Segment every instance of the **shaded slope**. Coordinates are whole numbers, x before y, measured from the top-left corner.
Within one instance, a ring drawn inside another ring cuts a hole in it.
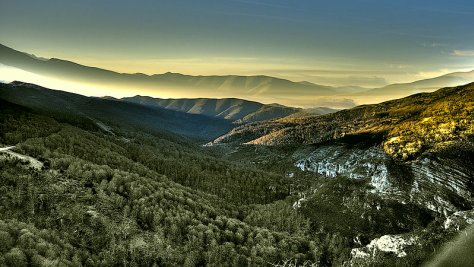
[[[103,122],[107,124],[138,128],[147,131],[152,131],[164,133],[174,133],[200,139],[210,139],[221,134],[230,128],[230,123],[224,120],[200,115],[190,114],[159,108],[152,108],[137,104],[113,100],[88,97],[66,92],[47,89],[39,86],[17,82],[13,82],[12,84],[0,84],[0,98],[39,111],[54,113],[72,117],[89,118],[99,124]]]
[[[193,99],[163,99],[144,96],[136,96],[123,98],[122,100],[154,107],[158,107],[189,113],[194,114],[198,114],[225,119],[239,123],[243,123],[267,120],[284,117],[300,110],[301,109],[277,105],[267,105],[252,101],[232,98],[216,99],[201,98]]]

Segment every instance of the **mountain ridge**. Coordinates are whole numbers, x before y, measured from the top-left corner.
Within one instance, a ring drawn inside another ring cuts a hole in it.
[[[474,136],[474,116],[472,111],[474,107],[474,83],[463,86],[442,88],[432,93],[420,93],[403,98],[372,105],[364,105],[330,114],[320,116],[290,117],[283,118],[270,122],[264,122],[246,125],[235,128],[230,132],[214,140],[214,144],[233,142],[260,145],[314,144],[365,134],[376,136],[381,134],[384,151],[393,157],[406,160],[415,157],[425,151],[442,147],[446,144]]]
[[[154,107],[159,107],[187,113],[204,115],[212,117],[222,118],[237,123],[244,123],[275,119],[287,116],[300,111],[300,108],[287,107],[279,104],[263,104],[255,101],[251,101],[235,98],[223,98],[219,99],[211,98],[190,98],[168,99],[163,99],[137,95],[133,97],[127,97],[121,98],[121,100]]]
[[[396,83],[385,86],[384,87],[371,89],[364,92],[358,93],[361,95],[371,95],[390,94],[395,96],[408,95],[416,93],[425,92],[430,92],[437,89],[444,87],[449,87],[463,85],[470,83],[474,81],[474,70],[463,72],[456,72],[450,73],[432,78],[424,79],[406,83]]]
[[[44,59],[21,52],[0,44],[0,63],[48,77],[87,84],[122,90],[133,88],[147,91],[147,95],[155,95],[159,92],[160,96],[167,95],[171,96],[184,95],[193,98],[231,98],[236,97],[264,103],[270,103],[277,102],[284,105],[305,107],[318,106],[328,106],[334,108],[350,108],[360,104],[375,103],[405,96],[420,92],[430,92],[442,87],[463,85],[474,81],[474,71],[468,72],[456,72],[432,78],[405,83],[392,84],[377,88],[367,88],[356,86],[345,86],[339,87],[317,84],[305,81],[291,81],[286,79],[262,75],[245,76],[241,75],[190,75],[168,72],[162,74],[124,73],[83,65],[70,61],[56,58]]]
[[[241,146],[205,147],[182,138],[179,131],[198,133],[212,126],[232,127],[229,121],[126,102],[121,100],[86,97],[20,82],[0,85],[0,143],[14,152],[0,154],[2,177],[0,186],[5,193],[0,208],[0,237],[12,241],[4,243],[5,262],[13,266],[14,255],[25,252],[24,261],[60,260],[67,265],[72,261],[92,265],[187,265],[221,266],[229,260],[229,266],[263,265],[267,262],[282,262],[291,257],[325,266],[337,265],[412,266],[425,260],[448,238],[472,221],[474,203],[472,182],[474,150],[472,135],[473,87],[444,88],[435,93],[424,93],[375,105],[366,105],[321,116],[295,114],[271,121],[250,123],[234,129],[258,130],[278,141],[288,141],[289,146],[265,146],[264,142]],[[397,148],[399,143],[411,148],[411,143],[425,148],[405,159]],[[46,238],[56,250],[66,246],[67,253],[43,253],[44,242],[36,237]],[[34,162],[20,162],[18,156],[30,157],[44,166],[30,169]],[[242,141],[255,140],[260,133],[243,132]],[[140,251],[137,257],[130,257],[122,250],[131,247]],[[169,131],[175,140],[163,133],[149,133],[150,129]],[[210,261],[208,254],[223,257]],[[417,137],[426,138],[426,144],[419,143]],[[434,142],[440,145],[430,149]]]
[[[234,91],[238,90],[242,95],[262,95],[267,96],[270,92],[273,96],[278,95],[285,95],[289,89],[293,94],[312,95],[331,95],[335,93],[331,86],[318,85],[310,83],[300,83],[280,78],[262,75],[245,76],[239,75],[225,75],[195,76],[169,72],[162,74],[155,74],[151,75],[143,74],[134,74],[120,73],[95,67],[86,66],[71,61],[54,58],[47,60],[36,60],[27,54],[2,45],[0,45],[0,63],[42,75],[48,75],[57,78],[67,79],[78,82],[88,82],[103,83],[111,85],[119,85],[124,87],[134,85],[138,85],[150,89],[155,89],[168,90],[171,86],[174,91],[187,89],[193,91],[214,90],[215,95],[219,93],[225,95],[229,91]]]

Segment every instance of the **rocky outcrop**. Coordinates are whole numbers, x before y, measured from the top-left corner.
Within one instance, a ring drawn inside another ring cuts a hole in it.
[[[314,172],[329,178],[341,176],[351,179],[366,180],[373,188],[370,192],[405,203],[410,202],[427,208],[445,217],[455,212],[472,208],[474,203],[471,190],[473,179],[471,170],[459,162],[450,160],[436,155],[425,155],[416,160],[409,162],[396,162],[379,146],[373,146],[362,148],[348,145],[334,144],[320,146],[302,156],[297,157],[294,164],[299,170]]]
[[[445,230],[449,230],[458,231],[461,229],[465,228],[466,226],[474,224],[474,210],[469,210],[467,211],[459,211],[454,213],[446,218],[443,225]]]
[[[378,238],[374,239],[365,247],[359,248],[355,248],[351,250],[351,257],[357,259],[365,259],[369,258],[374,257],[376,253],[392,253],[399,257],[403,257],[408,256],[404,249],[407,247],[416,244],[418,238],[413,236],[407,235],[385,235]]]
[[[413,176],[413,182],[410,194],[410,200],[426,206],[431,210],[447,216],[452,213],[458,211],[472,208],[474,201],[471,190],[473,176],[470,170],[456,162],[437,157],[424,157],[409,164],[411,172]]]
[[[297,161],[294,165],[303,171],[311,171],[329,177],[335,177],[341,175],[353,179],[369,179],[371,184],[374,188],[374,192],[384,193],[392,188],[389,178],[389,173],[386,162],[390,159],[381,148],[376,146],[366,149],[362,149],[354,147],[349,147],[342,145],[336,145],[334,146],[324,146],[315,150],[306,157]]]

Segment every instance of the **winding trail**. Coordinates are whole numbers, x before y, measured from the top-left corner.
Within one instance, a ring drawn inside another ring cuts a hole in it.
[[[16,146],[10,146],[8,147],[0,148],[0,152],[8,151],[9,150],[14,148]]]
[[[11,156],[18,158],[18,159],[28,161],[30,166],[34,168],[39,170],[40,169],[43,167],[43,163],[36,159],[32,157],[14,152],[10,150],[16,147],[14,146],[9,146],[7,147],[0,148],[0,152],[2,152]]]

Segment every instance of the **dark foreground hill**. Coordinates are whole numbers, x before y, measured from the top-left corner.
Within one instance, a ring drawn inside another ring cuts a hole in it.
[[[110,99],[104,99],[84,96],[72,93],[44,88],[36,85],[19,82],[14,82],[9,84],[0,84],[0,98],[32,109],[38,111],[55,114],[61,116],[65,119],[69,117],[74,118],[89,119],[95,122],[100,127],[107,131],[109,126],[118,125],[122,127],[136,128],[145,131],[153,131],[171,134],[178,134],[202,140],[209,140],[229,130],[231,126],[231,122],[218,118],[213,118],[197,114],[189,114],[157,107],[151,107],[138,104]]]

